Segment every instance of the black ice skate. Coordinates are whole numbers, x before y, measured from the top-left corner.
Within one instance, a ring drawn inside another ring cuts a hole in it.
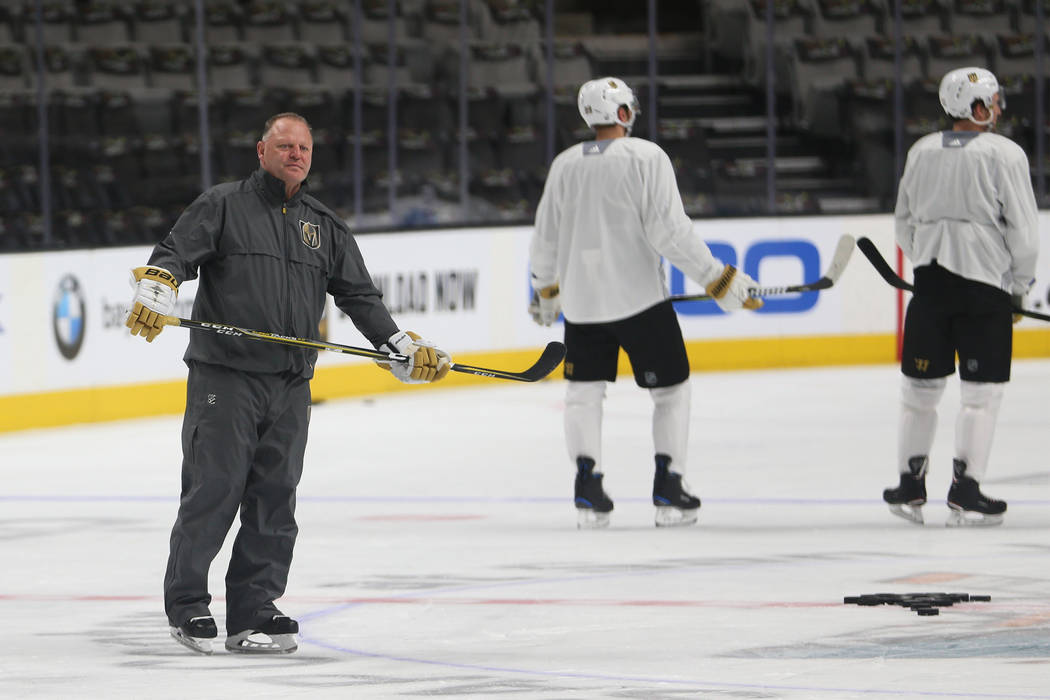
[[[578,472],[575,481],[575,506],[577,510],[577,524],[579,529],[591,529],[608,527],[609,522],[609,514],[614,508],[613,502],[604,491],[602,486],[603,474],[594,472],[595,463],[593,459],[588,457],[577,457]]]
[[[193,651],[204,654],[212,654],[212,645],[211,640],[217,637],[217,627],[213,617],[209,616],[193,617],[183,624],[170,627],[170,634],[177,641]]]
[[[951,511],[947,526],[951,527],[962,526],[991,526],[1000,525],[1003,520],[1003,514],[1007,509],[1006,502],[988,497],[980,491],[978,482],[966,475],[966,462],[959,460],[953,460],[953,481],[948,494],[947,503]]]
[[[884,490],[883,495],[884,500],[893,514],[920,525],[924,524],[922,507],[927,501],[925,482],[928,460],[927,456],[917,456],[909,458],[908,463],[909,473],[900,473],[900,485],[896,488],[888,488]]]
[[[696,522],[701,501],[686,490],[687,486],[684,482],[681,474],[670,470],[671,457],[658,453],[655,457],[656,467],[653,485],[652,503],[656,506],[656,527],[669,527],[690,525]]]
[[[299,632],[298,622],[284,615],[278,614],[252,629],[246,630],[227,637],[225,647],[228,651],[236,653],[261,654],[270,654],[291,653],[297,650],[297,644],[294,637]]]

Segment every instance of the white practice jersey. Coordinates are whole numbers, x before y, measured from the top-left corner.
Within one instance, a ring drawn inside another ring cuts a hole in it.
[[[908,152],[905,170],[900,183],[895,213],[897,243],[915,267],[936,261],[939,265],[960,276],[1000,288],[1012,294],[1024,294],[1034,278],[1038,249],[1037,207],[1031,183],[1027,156],[1016,143],[998,134],[984,132],[947,131],[930,134],[919,139]]]
[[[529,255],[534,287],[541,288],[559,282],[563,314],[574,323],[606,322],[629,317],[667,298],[668,293],[661,263],[661,254],[693,280],[705,285],[719,276],[725,264],[714,258],[685,213],[670,159],[660,147],[644,139],[627,137],[579,143],[560,153],[552,163],[538,209]]]

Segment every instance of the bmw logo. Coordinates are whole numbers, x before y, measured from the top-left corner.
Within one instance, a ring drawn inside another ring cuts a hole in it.
[[[74,359],[82,346],[85,333],[85,302],[80,284],[76,278],[71,275],[66,275],[58,283],[53,304],[53,316],[52,321],[54,334],[57,346],[62,356],[68,360]]]

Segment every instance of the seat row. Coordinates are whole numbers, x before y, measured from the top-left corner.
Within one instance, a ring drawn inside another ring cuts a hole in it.
[[[362,0],[360,21],[355,20],[354,0],[205,0],[204,38],[206,42],[349,42],[359,36],[364,42],[384,42],[391,31],[388,0]],[[189,41],[193,36],[196,24],[193,0],[80,0],[76,3],[44,2],[41,27],[45,43],[104,43]],[[494,40],[537,40],[542,36],[540,16],[533,3],[508,2],[504,0],[467,0],[467,33],[470,38]],[[432,43],[459,42],[461,17],[458,0],[402,0],[394,5],[393,30],[397,39],[416,38]],[[35,3],[16,0],[0,0],[0,41],[33,43],[36,33]]]

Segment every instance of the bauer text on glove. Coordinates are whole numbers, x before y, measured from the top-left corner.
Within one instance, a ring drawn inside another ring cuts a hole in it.
[[[380,347],[381,351],[398,353],[409,357],[407,362],[393,362],[377,361],[380,367],[390,370],[400,382],[413,384],[435,382],[445,377],[451,365],[450,354],[440,349],[433,343],[422,338],[414,332],[399,331]]]
[[[720,276],[706,286],[705,290],[716,302],[723,311],[731,311],[743,308],[755,310],[763,306],[763,300],[757,297],[752,297],[749,290],[758,286],[755,280],[744,273],[739,271],[732,265],[726,264]]]
[[[177,296],[178,283],[170,272],[162,268],[147,265],[132,269],[130,282],[135,291],[130,312],[125,323],[132,335],[142,335],[149,343],[164,329],[165,317],[171,315],[174,310]]]

